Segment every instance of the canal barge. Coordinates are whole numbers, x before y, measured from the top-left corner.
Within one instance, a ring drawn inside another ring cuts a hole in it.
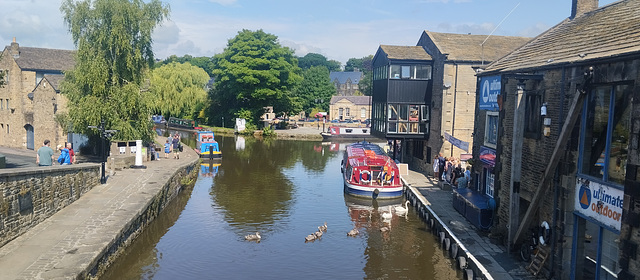
[[[330,126],[326,132],[321,132],[322,138],[323,136],[323,141],[349,140],[353,141],[354,140],[360,140],[371,137],[370,128],[366,127],[362,128],[358,127],[344,127]]]
[[[403,186],[400,180],[398,167],[394,161],[378,145],[363,141],[348,145],[345,150],[341,166],[341,171],[343,175],[345,193],[359,197],[388,199],[402,197]]]
[[[199,131],[195,134],[197,134],[197,139],[195,151],[199,156],[201,158],[207,158],[218,159],[222,158],[222,154],[219,148],[218,142],[214,140],[214,133],[211,131]]]

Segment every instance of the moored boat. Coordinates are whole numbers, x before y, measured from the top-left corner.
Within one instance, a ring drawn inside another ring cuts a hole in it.
[[[395,163],[378,145],[363,141],[348,145],[345,150],[341,168],[343,174],[344,186],[344,191],[349,194],[360,197],[373,198],[396,198],[402,196],[403,186],[399,177],[399,170]]]
[[[344,127],[330,126],[327,131],[321,133],[324,141],[335,140],[360,140],[371,137],[370,131],[370,127]]]
[[[197,141],[195,150],[197,154],[199,154],[200,158],[212,158],[217,159],[222,158],[222,154],[219,148],[218,142],[214,140],[214,133],[211,131],[197,131]]]

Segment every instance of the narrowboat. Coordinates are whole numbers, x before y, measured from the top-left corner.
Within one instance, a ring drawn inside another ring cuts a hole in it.
[[[370,131],[370,127],[362,127],[364,128],[356,127],[344,127],[330,126],[326,132],[322,132],[323,141],[338,140],[361,140],[366,138],[371,137]]]
[[[197,127],[197,123],[195,120],[187,119],[181,119],[173,117],[170,117],[168,121],[166,122],[167,126],[173,128],[190,129],[194,129]]]
[[[348,145],[345,150],[341,166],[341,172],[343,173],[344,187],[344,191],[348,194],[359,197],[388,199],[401,197],[403,193],[403,186],[399,177],[399,171],[395,162],[383,151],[381,147],[375,144],[364,141]]]
[[[199,154],[200,158],[212,158],[217,159],[222,158],[222,154],[219,148],[218,142],[214,140],[214,133],[211,131],[197,131],[197,139],[196,146],[195,150],[197,154]]]

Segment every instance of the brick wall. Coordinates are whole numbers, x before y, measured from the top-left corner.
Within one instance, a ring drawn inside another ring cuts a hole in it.
[[[84,164],[80,165],[40,167],[0,170],[0,247],[23,233],[40,222],[51,216],[76,200],[99,183],[100,171],[100,164]]]

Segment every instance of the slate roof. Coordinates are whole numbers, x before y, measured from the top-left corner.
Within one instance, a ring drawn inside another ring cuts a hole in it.
[[[356,105],[370,105],[371,103],[371,97],[369,96],[332,96],[331,101],[330,99],[330,104],[335,104],[340,101],[344,99],[346,99],[352,103]]]
[[[330,72],[330,77],[332,84],[337,78],[340,84],[342,84],[346,83],[349,78],[353,84],[358,84],[361,79],[362,79],[363,73],[364,72]]]
[[[494,61],[502,57],[531,40],[531,38],[525,37],[506,36],[486,35],[479,35],[444,33],[432,32],[425,30],[422,36],[429,36],[441,53],[448,54],[447,59],[454,61],[468,61],[472,62],[479,61]]]
[[[69,70],[75,65],[74,57],[73,56],[76,51],[55,49],[25,47],[19,47],[19,57],[15,61],[21,69],[28,70],[60,71]],[[8,45],[5,50],[9,51],[12,48]]]
[[[385,53],[388,59],[393,60],[432,60],[432,58],[426,51],[423,47],[419,46],[402,46],[384,45],[380,45],[380,49]]]
[[[60,92],[59,91],[60,82],[64,79],[64,75],[62,74],[45,74],[44,77],[44,79],[46,79],[56,92]]]
[[[486,68],[484,72],[507,71],[512,71],[593,60],[640,52],[640,0],[623,0],[599,8],[573,19],[566,19],[535,38],[530,42],[490,65]]]

